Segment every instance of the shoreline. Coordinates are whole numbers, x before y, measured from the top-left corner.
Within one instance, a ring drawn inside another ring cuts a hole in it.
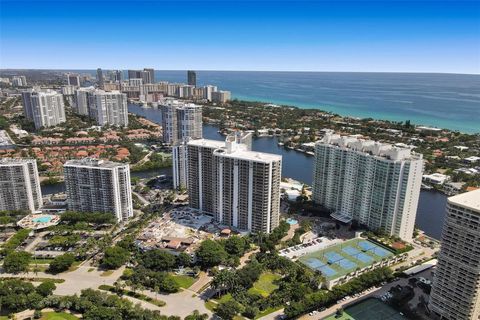
[[[266,99],[259,97],[251,97],[232,93],[232,99],[235,100],[249,102],[254,102],[277,105],[283,107],[288,107],[306,110],[313,110],[337,115],[343,118],[362,119],[371,118],[376,121],[389,122],[394,122],[410,120],[414,126],[427,126],[449,131],[454,132],[459,132],[463,134],[476,135],[480,135],[480,128],[463,131],[453,126],[449,128],[442,125],[424,122],[407,116],[402,119],[400,115],[396,116],[392,116],[390,119],[383,117],[378,117],[374,115],[358,114],[359,115],[347,114],[342,111],[334,111],[342,108],[341,106],[327,105],[323,105],[290,101]],[[462,128],[465,126],[458,125]],[[330,108],[333,110],[328,110]]]

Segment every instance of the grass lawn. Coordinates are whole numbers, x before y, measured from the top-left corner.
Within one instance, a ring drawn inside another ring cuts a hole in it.
[[[100,275],[100,276],[105,277],[109,276],[116,270],[105,270],[107,271],[103,271]]]
[[[176,275],[172,274],[172,276],[177,284],[181,287],[187,289],[194,283],[196,282],[196,278],[190,277],[192,276],[180,275]]]
[[[68,313],[60,312],[45,312],[47,313],[43,313],[41,320],[76,320],[80,318],[78,318]]]
[[[277,274],[272,273],[268,272],[266,272],[261,274],[259,279],[254,283],[253,287],[249,289],[250,294],[251,293],[257,293],[263,296],[264,297],[268,297],[274,290],[278,288],[278,286],[273,282],[281,277]]]
[[[209,311],[214,312],[215,307],[216,309],[217,304],[210,300],[210,301],[205,302],[205,306]]]

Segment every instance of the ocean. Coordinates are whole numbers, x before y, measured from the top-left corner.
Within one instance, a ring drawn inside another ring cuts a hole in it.
[[[213,84],[219,87],[219,89],[231,91],[234,98],[250,101],[258,101],[297,106],[301,108],[313,108],[332,112],[340,115],[394,121],[403,121],[410,120],[412,124],[432,126],[468,133],[480,133],[480,75],[454,74],[400,73],[310,72],[222,71],[197,71],[197,85]],[[155,81],[165,81],[181,83],[187,83],[187,71],[155,70]],[[62,70],[90,74],[95,77],[96,70]],[[125,79],[128,73],[124,71]]]
[[[439,74],[391,73],[347,73],[325,72],[247,72],[225,71],[197,71],[197,85],[213,84],[224,90],[232,91],[232,97],[250,101],[260,101],[292,105],[303,108],[314,108],[332,112],[345,116],[401,121],[409,120],[414,124],[433,126],[469,133],[480,133],[480,75]],[[156,70],[156,81],[164,80],[172,82],[186,82],[186,71],[166,71]]]

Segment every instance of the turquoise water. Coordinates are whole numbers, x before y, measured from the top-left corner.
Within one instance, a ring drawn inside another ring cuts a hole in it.
[[[54,217],[50,216],[43,216],[41,217],[40,217],[32,219],[33,222],[40,223],[49,223],[52,219]]]
[[[234,98],[252,101],[260,101],[292,105],[303,108],[314,108],[332,112],[345,116],[401,121],[409,120],[414,124],[428,125],[471,133],[480,133],[480,75],[411,73],[361,73],[339,72],[280,72],[234,71],[197,71],[197,85],[213,84],[224,90],[230,90]],[[155,81],[186,82],[186,71],[156,70]],[[78,72],[87,72],[95,76],[95,70],[74,70]]]
[[[292,218],[288,218],[286,221],[288,224],[293,225],[297,224],[298,222],[297,220]]]
[[[399,121],[411,120],[412,123],[434,126],[471,133],[480,132],[480,75],[438,74],[394,73],[346,73],[324,72],[244,72],[222,71],[197,71],[198,85],[213,84],[224,90],[231,90],[233,98],[293,105],[304,108],[316,108],[344,115]],[[156,71],[157,81],[161,80],[186,82],[186,71]]]

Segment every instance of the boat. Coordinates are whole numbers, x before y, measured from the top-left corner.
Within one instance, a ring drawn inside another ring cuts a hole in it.
[[[316,154],[313,152],[309,151],[305,153],[309,155],[311,156],[314,156]]]
[[[278,142],[279,147],[280,146],[283,146],[285,144],[282,142]]]
[[[425,184],[423,183],[422,182],[421,189],[428,190],[434,189],[432,188],[434,187]]]

